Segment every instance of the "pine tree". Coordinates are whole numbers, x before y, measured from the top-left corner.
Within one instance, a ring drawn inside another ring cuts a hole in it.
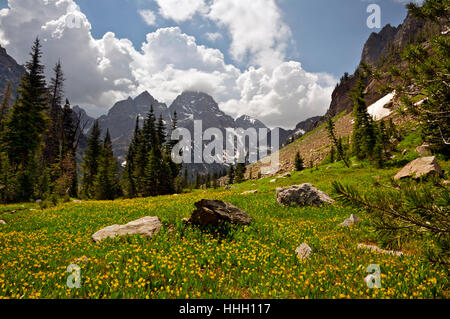
[[[335,148],[336,147],[332,146],[330,152],[330,163],[334,163],[335,161]]]
[[[166,137],[167,139],[166,133],[166,129],[162,114],[160,114],[156,127],[157,138],[158,144],[159,146],[163,146],[166,142]]]
[[[72,197],[77,197],[78,193],[78,180],[76,156],[78,146],[77,139],[77,135],[81,133],[82,128],[80,127],[80,123],[75,123],[73,111],[67,98],[62,113],[61,143],[59,160],[62,162],[60,163],[61,173],[60,177],[66,182],[70,184],[69,195]]]
[[[87,198],[94,198],[95,192],[94,188],[94,184],[95,178],[98,172],[99,159],[100,159],[102,148],[100,137],[101,135],[101,130],[99,126],[98,119],[94,124],[93,128],[87,143],[88,144],[86,152],[83,161],[83,171],[82,192],[83,196]]]
[[[294,163],[296,171],[303,171],[304,169],[304,163],[302,158],[301,157],[300,152],[297,152],[294,161]]]
[[[144,176],[145,184],[145,191],[144,196],[156,196],[161,194],[163,186],[164,180],[163,182],[161,154],[158,148],[152,148],[149,154],[149,157],[147,165],[145,169],[145,178]]]
[[[37,175],[36,154],[43,153],[38,151],[41,145],[43,135],[47,127],[48,119],[46,115],[47,105],[47,92],[44,73],[44,67],[41,63],[41,45],[38,37],[35,41],[30,54],[31,60],[25,64],[27,72],[23,75],[18,91],[18,96],[11,110],[3,136],[4,145],[10,164],[12,171],[17,174],[17,201],[28,201],[33,195],[37,180]]]
[[[61,63],[59,61],[54,68],[54,76],[51,80],[49,90],[50,95],[49,99],[50,105],[50,126],[48,131],[45,136],[45,146],[44,159],[47,165],[51,165],[55,163],[61,155],[62,138],[62,107],[61,107],[63,96],[64,75],[62,69]]]
[[[176,111],[175,110],[172,120],[171,134],[177,129],[178,121],[178,116]],[[172,140],[170,136],[168,144],[169,151],[171,154],[171,152],[174,147],[178,142],[177,140]]]
[[[47,91],[44,74],[44,67],[41,63],[42,54],[40,40],[37,38],[34,43],[31,53],[31,60],[25,64],[27,71],[22,78],[18,91],[19,95],[12,108],[10,116],[6,126],[5,138],[8,155],[14,170],[17,170],[19,166],[26,168],[41,142],[42,136],[46,129],[48,121],[46,114],[47,96]]]
[[[136,168],[136,155],[139,141],[139,137],[141,133],[139,125],[139,117],[136,117],[136,123],[133,138],[128,149],[126,159],[126,163],[124,175],[124,190],[127,197],[132,198],[137,197],[137,191],[136,180],[134,172]]]
[[[16,177],[13,173],[9,163],[9,160],[6,153],[0,151],[0,203],[7,203],[12,202],[16,200],[16,189],[17,181]]]
[[[346,156],[345,153],[342,143],[342,139],[341,138],[337,139],[335,131],[335,128],[334,123],[331,117],[327,119],[327,128],[329,137],[337,151],[339,159],[343,161],[349,169],[350,165]]]
[[[354,106],[354,110],[353,114],[355,119],[352,139],[353,143],[353,154],[360,160],[372,157],[376,141],[376,137],[373,120],[367,109],[364,92],[366,86],[361,75],[356,85],[351,92],[351,96]]]
[[[11,82],[8,82],[7,86],[3,95],[3,98],[0,105],[0,135],[5,129],[7,120],[9,115],[10,109],[10,105],[12,93],[12,86]]]
[[[118,163],[116,159],[113,154],[112,140],[108,129],[103,143],[98,163],[98,172],[95,178],[94,184],[95,194],[95,198],[98,200],[114,200],[119,194],[119,176]]]
[[[244,163],[238,163],[236,167],[235,176],[235,181],[237,184],[242,183],[245,179],[246,167]]]
[[[228,177],[229,181],[227,182],[231,185],[232,184],[234,184],[235,174],[234,166],[232,165],[231,164],[228,172]]]

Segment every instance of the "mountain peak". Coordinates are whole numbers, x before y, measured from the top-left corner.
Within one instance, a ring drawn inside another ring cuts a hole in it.
[[[236,123],[237,127],[241,128],[245,130],[251,128],[259,129],[263,128],[267,128],[267,126],[263,123],[257,119],[245,114],[236,119]]]

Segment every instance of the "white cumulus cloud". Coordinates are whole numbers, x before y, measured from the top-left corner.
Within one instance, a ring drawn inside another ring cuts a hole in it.
[[[205,5],[204,0],[155,0],[160,7],[159,12],[163,17],[167,19],[171,19],[177,22],[182,22],[187,20],[193,17],[198,11],[202,11],[205,9]]]
[[[154,26],[156,23],[156,16],[154,12],[150,10],[139,10],[138,12],[146,24],[150,26]]]

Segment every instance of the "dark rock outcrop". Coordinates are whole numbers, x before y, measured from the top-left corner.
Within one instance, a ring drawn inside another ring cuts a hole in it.
[[[221,223],[228,223],[240,225],[250,225],[252,221],[252,218],[248,216],[245,212],[236,207],[231,204],[222,201],[216,200],[209,200],[205,199],[195,203],[196,209],[192,214],[191,218],[186,221],[194,225],[205,226],[217,226]]]

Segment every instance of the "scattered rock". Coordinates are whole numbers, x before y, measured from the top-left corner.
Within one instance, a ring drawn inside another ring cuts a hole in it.
[[[80,203],[84,201],[81,200],[73,200],[72,203]]]
[[[129,223],[125,225],[113,225],[105,228],[92,235],[92,237],[95,242],[99,242],[107,238],[113,238],[117,236],[134,235],[142,235],[151,238],[155,234],[157,234],[163,225],[158,217],[145,217],[138,220]]]
[[[442,184],[445,186],[448,186],[450,183],[450,181],[446,180],[445,181],[444,180]]]
[[[204,199],[194,204],[197,208],[192,214],[191,219],[184,221],[195,225],[208,226],[217,226],[219,223],[224,222],[241,225],[248,225],[252,223],[252,218],[248,216],[245,212],[234,206],[232,204],[217,200],[210,200]]]
[[[333,168],[332,166],[329,166],[325,169],[328,170],[329,170]]]
[[[432,152],[430,148],[430,145],[426,143],[424,143],[424,144],[416,148],[416,152],[422,157],[427,157],[432,156]]]
[[[303,260],[309,259],[313,252],[311,248],[308,244],[304,243],[296,249],[297,256],[302,260]]]
[[[320,206],[327,203],[334,203],[334,200],[328,196],[325,192],[321,191],[316,188],[311,184],[304,184],[300,185],[296,185],[284,188],[277,188],[276,192],[277,194],[277,202],[283,206],[290,206],[297,205],[301,207],[306,206]]]
[[[6,225],[6,222],[4,220],[0,220],[0,225]]]
[[[340,226],[345,227],[349,227],[358,223],[361,222],[361,219],[353,214],[351,214],[351,216],[342,223],[341,222]]]
[[[253,190],[249,191],[246,191],[242,193],[242,195],[246,195],[257,194],[258,192],[258,190]]]
[[[404,149],[402,153],[402,156],[404,156],[408,154],[408,150],[406,149]]]
[[[403,252],[395,251],[383,250],[376,246],[363,244],[358,244],[358,249],[368,250],[383,254],[388,254],[396,256],[403,256],[404,254]]]
[[[291,174],[290,173],[287,173],[283,174],[277,177],[280,179],[283,178],[290,178],[291,176]]]
[[[42,200],[41,199],[37,199],[39,200],[36,200],[36,204],[41,205],[42,204]]]
[[[412,177],[416,179],[431,174],[442,175],[442,170],[435,157],[423,157],[415,160],[410,163],[400,170],[394,178],[395,180],[399,180],[408,177]]]
[[[278,182],[277,181],[277,179],[273,179],[269,182],[272,183]]]
[[[236,189],[238,188],[233,186],[227,185],[223,188],[226,190],[231,190]]]

